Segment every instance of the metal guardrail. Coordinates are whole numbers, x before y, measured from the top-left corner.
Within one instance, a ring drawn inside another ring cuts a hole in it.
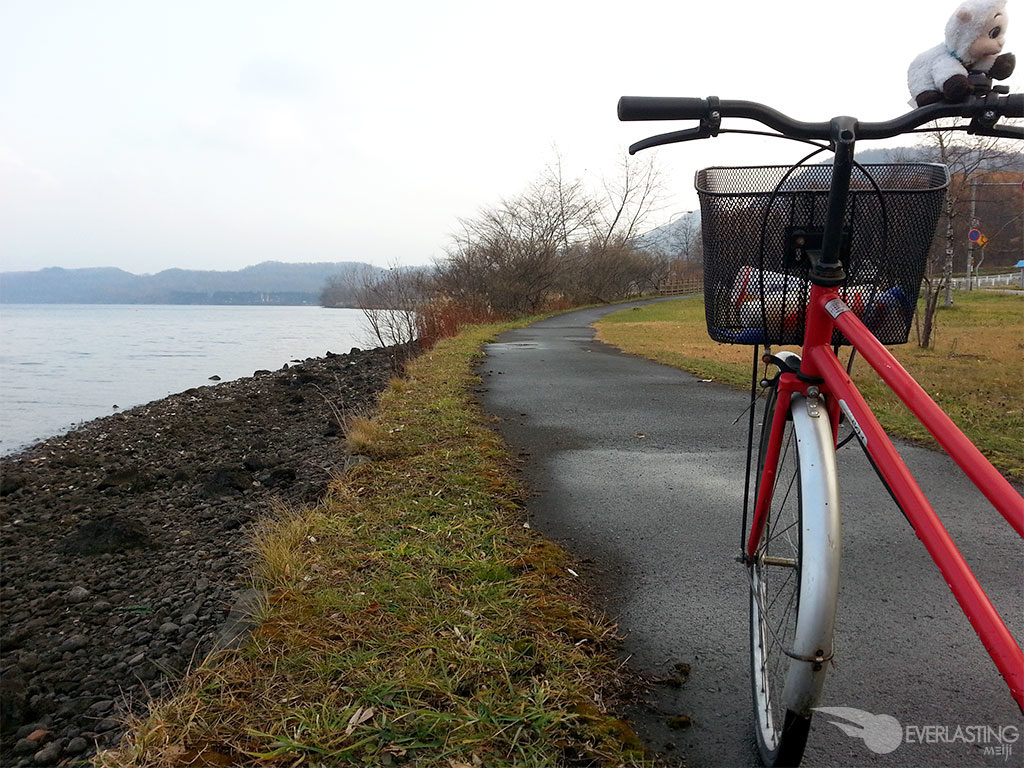
[[[1015,272],[995,275],[991,275],[975,276],[973,283],[973,288],[1006,287],[1024,288],[1024,272]],[[952,279],[952,287],[956,290],[968,290],[968,279],[965,277]]]
[[[1024,271],[993,275],[975,276],[973,288],[1007,287],[1024,289]],[[665,281],[659,284],[657,294],[665,296],[675,296],[696,295],[703,292],[703,282],[701,278],[692,278],[684,280]],[[952,281],[953,290],[968,290],[967,277],[954,277]]]

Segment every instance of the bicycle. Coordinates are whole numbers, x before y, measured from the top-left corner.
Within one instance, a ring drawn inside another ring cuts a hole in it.
[[[1024,538],[1024,500],[883,346],[907,342],[927,256],[949,181],[946,166],[922,163],[861,165],[853,160],[856,141],[896,137],[942,118],[970,119],[961,129],[977,134],[1024,140],[1024,129],[998,124],[1002,118],[1024,117],[1024,94],[1008,94],[985,79],[964,104],[929,104],[886,122],[862,123],[848,116],[815,123],[799,122],[761,103],[707,98],[622,97],[617,108],[620,120],[698,120],[698,127],[653,136],[631,145],[630,153],[666,144],[714,137],[727,132],[774,136],[810,143],[818,148],[793,166],[703,169],[697,175],[705,253],[705,309],[709,334],[716,341],[754,346],[747,444],[747,473],[739,558],[750,577],[750,658],[756,741],[763,762],[770,767],[800,763],[834,649],[832,641],[838,591],[841,526],[836,456],[840,423],[846,424],[867,455],[879,477],[929,552],[1024,712],[1024,655],[849,375],[855,354],[860,354],[918,418],[1020,536]],[[758,121],[774,132],[722,129],[726,117]],[[761,430],[755,441],[755,404],[759,388],[766,393]],[[825,149],[834,153],[832,165],[807,164]],[[847,367],[838,360],[840,346],[853,347]],[[772,351],[771,345],[800,345],[802,352]],[[776,373],[758,380],[758,359]]]

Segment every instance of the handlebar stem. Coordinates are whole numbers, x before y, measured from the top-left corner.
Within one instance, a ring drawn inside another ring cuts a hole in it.
[[[834,153],[834,158],[825,227],[820,255],[811,253],[813,264],[808,276],[812,283],[824,286],[840,285],[845,279],[845,274],[840,258],[843,224],[854,162],[854,154],[857,132],[857,119],[842,115],[830,121],[830,139]]]

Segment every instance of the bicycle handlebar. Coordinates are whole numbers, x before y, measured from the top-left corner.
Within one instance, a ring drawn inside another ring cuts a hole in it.
[[[906,133],[933,120],[952,117],[971,118],[977,124],[975,132],[1014,138],[1024,138],[1024,128],[1002,126],[995,128],[994,123],[1002,117],[1024,117],[1024,94],[992,95],[974,97],[965,102],[956,104],[938,103],[919,108],[891,120],[879,122],[860,122],[848,117],[821,122],[804,122],[793,119],[766,105],[750,101],[672,97],[648,97],[622,96],[618,103],[618,116],[621,121],[700,120],[702,127],[658,136],[638,143],[630,148],[631,152],[659,144],[715,136],[722,118],[745,118],[757,121],[785,136],[796,139],[834,139],[834,127],[840,119],[847,125],[853,125],[858,139],[884,139]]]

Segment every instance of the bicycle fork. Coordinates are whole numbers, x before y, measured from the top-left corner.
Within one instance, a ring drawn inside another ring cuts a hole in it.
[[[748,567],[798,569],[800,583],[797,622],[790,646],[782,650],[793,662],[787,670],[783,699],[786,709],[808,717],[820,698],[825,676],[825,664],[834,657],[833,633],[837,602],[841,548],[841,520],[834,437],[830,414],[815,386],[799,379],[795,374],[783,372],[776,383],[777,397],[746,553]],[[787,558],[770,557],[758,551],[769,520],[783,435],[788,418],[793,420],[799,468],[801,519],[799,563]]]

